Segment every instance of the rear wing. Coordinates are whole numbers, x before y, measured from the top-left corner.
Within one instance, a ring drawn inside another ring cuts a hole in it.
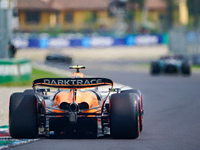
[[[41,78],[33,81],[33,87],[38,86],[45,86],[58,88],[77,89],[86,88],[90,88],[105,85],[109,85],[113,87],[113,81],[109,79],[105,78]]]

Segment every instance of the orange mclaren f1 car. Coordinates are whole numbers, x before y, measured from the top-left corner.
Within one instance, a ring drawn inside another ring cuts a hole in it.
[[[86,68],[83,66],[70,66],[70,69],[76,69],[76,72],[69,78],[44,78],[33,80],[33,89],[28,89],[23,92],[14,93],[10,96],[9,115],[9,131],[12,138],[35,138],[41,135],[44,135],[50,137],[62,136],[67,137],[90,137],[95,138],[100,136],[109,135],[113,138],[132,139],[138,138],[143,128],[143,114],[142,95],[139,89],[135,89],[127,88],[124,86],[120,88],[114,88],[112,80],[105,78],[85,78],[83,74],[78,71]]]

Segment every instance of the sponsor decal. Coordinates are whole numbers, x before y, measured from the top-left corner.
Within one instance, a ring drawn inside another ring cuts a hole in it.
[[[135,39],[135,44],[138,45],[149,45],[158,44],[158,40],[159,42],[158,36],[150,35],[142,35],[140,36],[136,36]]]
[[[59,87],[66,88],[64,87],[73,88],[81,88],[90,87],[94,87],[102,85],[109,85],[113,86],[113,81],[109,79],[105,78],[75,78],[77,79],[71,78],[41,78],[33,81],[33,86],[39,85],[43,85],[53,87]]]
[[[114,39],[110,37],[94,37],[89,39],[91,40],[89,42],[91,47],[92,45],[92,47],[99,46],[112,46],[114,42]]]
[[[120,38],[109,36],[99,36],[85,37],[81,37],[65,38],[59,37],[55,38],[43,37],[38,37],[33,39],[30,37],[26,37],[28,36],[21,37],[17,36],[12,39],[13,44],[18,48],[34,47],[41,48],[64,48],[77,46],[88,47],[106,47],[118,45],[134,46],[135,45],[149,45],[166,43],[167,42],[163,39],[165,34],[161,35],[156,34],[154,35],[142,35],[138,34],[140,35],[128,35],[124,37],[119,39]],[[194,38],[192,34],[188,34],[186,38],[193,42],[193,38]]]
[[[102,79],[93,79],[89,80],[89,79],[84,80],[78,79],[74,80],[76,79],[60,79],[56,80],[52,79],[53,80],[48,79],[44,79],[43,83],[47,84],[51,84],[64,85],[82,85],[95,84],[102,83]]]
[[[14,76],[18,75],[18,67],[15,63],[15,65],[0,65],[0,76],[3,76],[16,75]]]
[[[21,65],[16,64],[10,65],[6,65],[4,64],[0,65],[0,76],[16,76],[20,75],[31,74],[32,72],[32,70],[31,63],[25,63],[23,64],[19,64]]]
[[[19,38],[15,37],[17,38],[12,39],[12,41],[16,48],[27,48],[29,45],[29,39],[27,38]]]
[[[49,41],[49,48],[58,48],[63,47],[61,48],[67,47],[71,44],[70,43],[68,39],[60,38],[50,38]]]
[[[20,74],[23,75],[28,74],[32,74],[32,68],[31,63],[25,63],[20,65],[20,69],[18,70],[20,70]]]

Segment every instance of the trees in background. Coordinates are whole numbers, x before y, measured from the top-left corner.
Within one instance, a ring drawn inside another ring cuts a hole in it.
[[[124,16],[126,24],[127,22],[128,27],[127,31],[130,33],[132,33],[134,32],[136,21],[135,23],[136,11],[142,11],[142,10],[144,7],[145,0],[113,0],[113,2],[117,3],[117,7],[124,9],[125,14]],[[177,16],[181,14],[178,14],[179,7],[181,0],[161,0],[165,2],[167,7],[166,10],[166,19],[165,17],[166,26],[165,30],[167,31],[174,27],[174,25],[180,23],[178,19],[177,21]],[[190,19],[191,24],[192,22],[192,27],[196,29],[198,29],[199,24],[200,6],[200,0],[186,0]]]
[[[196,29],[198,29],[199,25],[199,21],[200,9],[200,1],[198,0],[187,0],[187,4],[189,12],[189,16],[193,18],[193,27]]]
[[[174,14],[174,0],[165,0],[167,4],[167,11],[166,9],[167,13],[167,28],[168,30],[172,28],[174,23],[173,12]]]
[[[192,28],[197,29],[198,29],[199,25],[199,21],[200,9],[200,0],[186,0],[186,2],[188,9],[190,20],[192,24]],[[177,4],[181,1],[179,0],[165,0],[167,5],[167,22],[168,30],[172,28],[174,24],[174,17],[173,17],[175,9],[176,9],[176,4]]]
[[[144,5],[144,0],[129,0],[127,6],[126,15],[125,20],[127,21],[128,25],[128,32],[132,33],[134,30],[134,23],[136,11],[136,9],[138,9],[142,10],[142,9]]]

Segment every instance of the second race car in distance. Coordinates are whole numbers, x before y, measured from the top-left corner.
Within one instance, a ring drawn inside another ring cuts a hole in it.
[[[151,65],[150,72],[153,76],[154,75],[162,73],[166,73],[170,74],[175,73],[175,74],[182,73],[184,75],[190,75],[191,73],[191,67],[189,62],[186,58],[185,56],[181,55],[175,55],[173,56],[164,56],[159,59],[159,60],[151,62]]]
[[[72,58],[70,56],[64,55],[57,53],[58,54],[54,53],[52,54],[48,54],[45,59],[45,63],[59,63],[72,64]]]

